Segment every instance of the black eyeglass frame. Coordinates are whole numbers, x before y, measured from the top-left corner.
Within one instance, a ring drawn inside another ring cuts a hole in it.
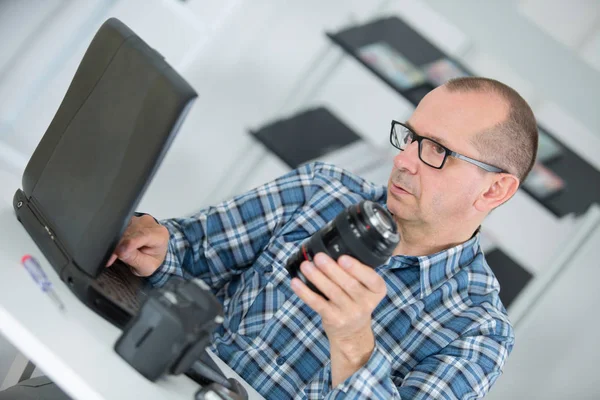
[[[419,148],[418,154],[421,161],[425,164],[436,169],[442,169],[448,157],[451,156],[465,161],[475,165],[489,172],[498,173],[508,173],[500,168],[474,159],[453,151],[433,139],[421,136],[417,134],[405,124],[396,120],[392,120],[390,134],[390,143],[396,148],[401,151],[405,151],[393,143],[394,129],[395,125],[400,125],[409,131],[413,135],[412,142],[417,141]],[[445,150],[444,158],[440,166],[436,167],[424,161],[421,156],[422,146],[422,140],[424,139],[431,141]]]

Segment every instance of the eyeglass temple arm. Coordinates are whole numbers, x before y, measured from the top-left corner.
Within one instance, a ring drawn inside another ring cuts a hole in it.
[[[498,173],[501,172],[505,172],[505,171],[499,168],[468,157],[452,151],[450,151],[449,154],[454,157],[471,163],[489,172],[494,172]]]

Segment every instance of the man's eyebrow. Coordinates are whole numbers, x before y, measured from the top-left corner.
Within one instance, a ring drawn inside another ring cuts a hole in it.
[[[416,130],[410,123],[409,121],[406,121],[405,124],[408,127],[414,132],[418,135],[427,138],[431,139],[443,145],[444,146],[448,147],[448,142],[444,139],[436,136],[430,135],[424,134],[426,135],[422,135],[418,132]]]

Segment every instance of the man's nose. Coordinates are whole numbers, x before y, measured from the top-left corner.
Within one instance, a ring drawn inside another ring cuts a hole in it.
[[[397,169],[402,170],[406,170],[412,174],[416,174],[418,166],[421,161],[419,159],[419,143],[415,141],[410,144],[403,150],[398,152],[394,158],[394,165]]]
[[[403,150],[398,152],[398,153],[394,158],[394,166],[399,170],[405,170],[410,173],[415,174],[417,170],[418,166],[420,162],[418,154],[418,149],[419,145],[417,141],[415,141],[410,144]]]

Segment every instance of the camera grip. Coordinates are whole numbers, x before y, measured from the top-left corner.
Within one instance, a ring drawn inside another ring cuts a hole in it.
[[[149,297],[138,314],[132,319],[124,329],[124,333],[119,338],[115,344],[114,349],[123,359],[150,381],[155,381],[159,378],[168,370],[173,359],[179,355],[181,348],[178,344],[182,342],[181,337],[183,331],[177,320],[173,318],[164,305],[155,298]]]

